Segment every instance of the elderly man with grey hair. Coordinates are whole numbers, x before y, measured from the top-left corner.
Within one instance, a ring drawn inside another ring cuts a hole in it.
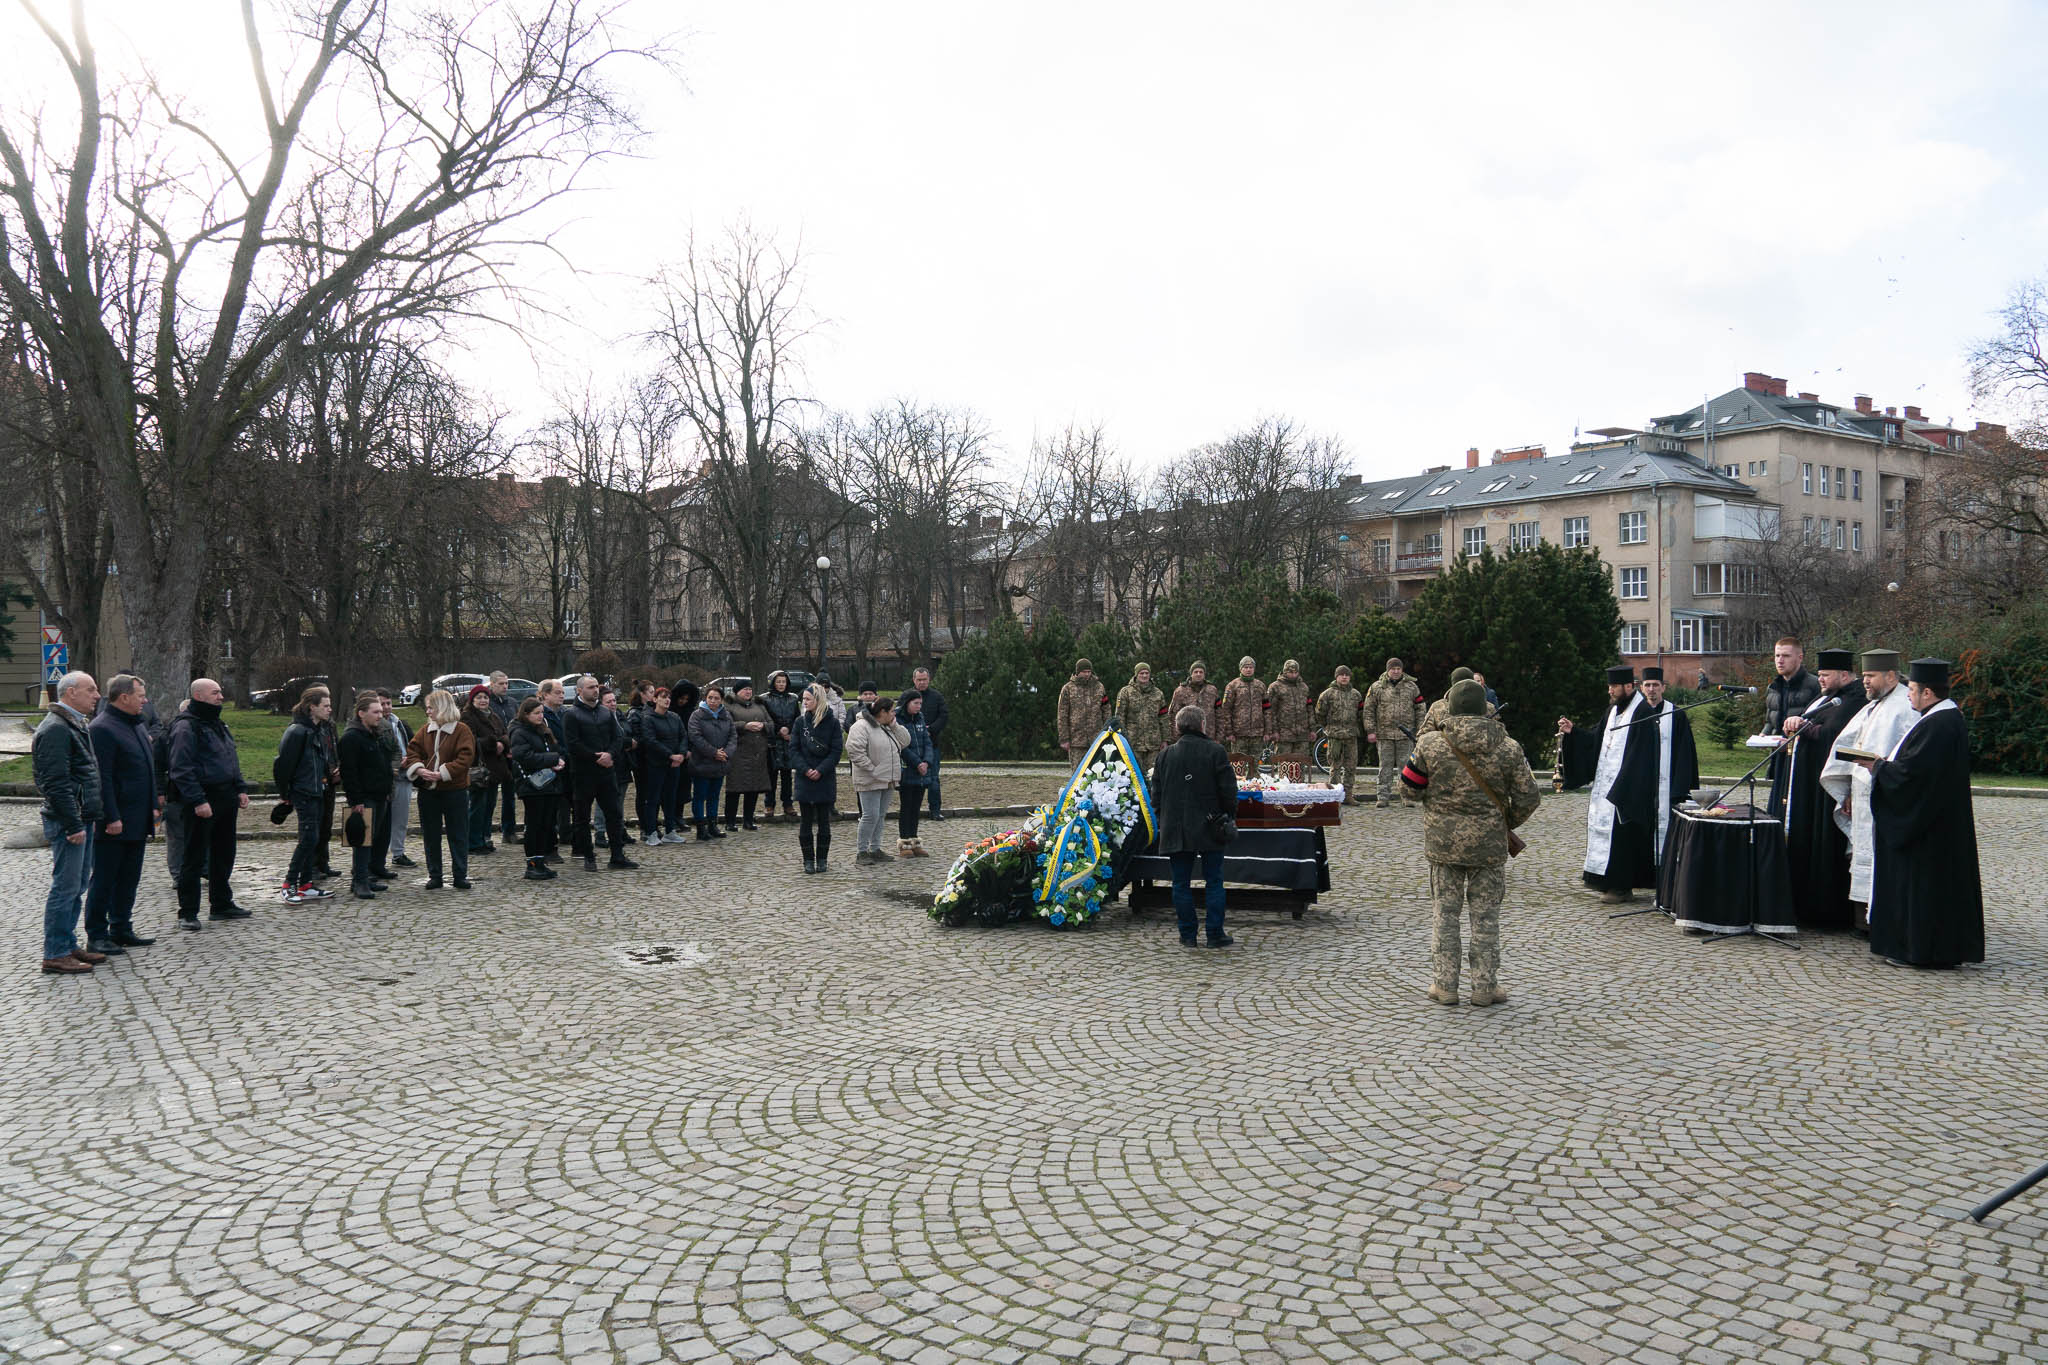
[[[107,956],[80,945],[75,934],[91,871],[94,827],[103,817],[100,774],[87,726],[99,699],[98,685],[89,674],[76,671],[65,674],[57,684],[55,701],[31,741],[33,777],[43,801],[41,814],[44,836],[53,856],[52,881],[46,898],[41,969],[46,974],[86,974]]]

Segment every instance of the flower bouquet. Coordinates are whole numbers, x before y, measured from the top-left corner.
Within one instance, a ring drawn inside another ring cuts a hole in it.
[[[929,914],[948,926],[972,922],[998,924],[1033,915],[1057,929],[1083,924],[1098,915],[1125,856],[1154,835],[1155,820],[1143,770],[1123,736],[1113,727],[1096,736],[1055,801],[1034,811],[1024,827],[971,843],[953,864]]]

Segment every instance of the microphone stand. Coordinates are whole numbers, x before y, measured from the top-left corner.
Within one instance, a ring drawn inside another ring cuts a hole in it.
[[[2048,1178],[2048,1165],[2044,1165],[1991,1199],[1971,1210],[1969,1216],[1980,1224],[1991,1214],[2008,1202]]]

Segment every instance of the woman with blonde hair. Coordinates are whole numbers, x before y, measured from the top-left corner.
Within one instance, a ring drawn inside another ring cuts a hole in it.
[[[446,830],[455,889],[466,890],[471,886],[467,873],[469,846],[468,835],[469,773],[476,760],[475,740],[469,728],[460,721],[460,707],[449,691],[437,689],[426,696],[424,706],[428,723],[415,734],[407,747],[404,774],[418,792],[418,807],[428,871],[423,888],[429,890],[442,888],[442,839]]]
[[[793,770],[793,792],[800,816],[799,841],[806,873],[826,872],[836,800],[836,767],[844,748],[844,733],[835,701],[828,686],[814,682],[802,694],[802,711],[791,728],[787,754]]]

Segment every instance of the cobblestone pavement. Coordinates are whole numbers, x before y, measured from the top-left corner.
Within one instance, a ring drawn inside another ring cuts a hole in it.
[[[1980,801],[1992,961],[1952,974],[1888,969],[1853,938],[1702,944],[1655,916],[1611,921],[1576,883],[1584,798],[1549,798],[1510,877],[1502,1008],[1428,1004],[1426,878],[1414,812],[1352,812],[1332,840],[1338,890],[1305,919],[1240,916],[1234,951],[1182,951],[1169,923],[1115,911],[1084,932],[939,930],[912,901],[940,877],[942,859],[801,877],[790,829],[643,852],[647,870],[523,884],[514,855],[478,860],[478,888],[285,910],[250,893],[259,918],[162,941],[82,980],[40,978],[32,960],[46,859],[0,851],[11,967],[1,973],[0,1359],[118,1361],[944,1360],[1130,1362],[1169,1360],[1910,1361],[2048,1358],[2047,1191],[2024,1197],[1983,1228],[1960,1219],[1967,1206],[2048,1158],[2048,862],[2038,802]],[[141,924],[162,933],[172,914],[154,863]],[[250,853],[273,876],[289,848],[279,842]]]

